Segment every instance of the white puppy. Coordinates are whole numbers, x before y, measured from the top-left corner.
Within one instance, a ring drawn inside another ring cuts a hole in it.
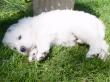
[[[95,16],[92,15],[81,11],[63,10],[54,10],[52,11],[43,13],[37,16],[24,18],[18,21],[19,22],[15,24],[11,26],[10,26],[5,35],[3,39],[3,43],[13,49],[17,49],[19,52],[29,54],[29,61],[35,60],[39,61],[45,58],[49,52],[50,47],[53,45],[71,46],[75,46],[76,43],[81,42],[85,43],[90,46],[89,50],[86,56],[88,58],[94,57],[92,56],[94,55],[98,55],[99,58],[104,59],[107,57],[108,53],[108,46],[105,40],[104,41],[105,33],[105,27],[101,21]]]

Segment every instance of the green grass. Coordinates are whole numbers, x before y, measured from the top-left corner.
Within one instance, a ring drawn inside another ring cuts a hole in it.
[[[97,58],[91,59],[86,59],[85,56],[88,50],[88,47],[85,45],[78,45],[74,47],[70,48],[60,47],[62,46],[56,46],[51,49],[49,56],[45,61],[39,62],[35,62],[29,63],[27,59],[27,57],[23,56],[18,53],[13,51],[8,48],[4,47],[1,42],[2,39],[5,32],[9,25],[13,24],[14,23],[19,19],[25,16],[29,16],[32,15],[31,3],[26,3],[25,0],[0,0],[0,82],[110,82],[110,60],[109,56],[108,59],[104,62]],[[75,9],[85,11],[95,15],[101,19],[105,23],[106,27],[106,39],[109,44],[110,44],[110,19],[110,1],[108,0],[76,0]]]

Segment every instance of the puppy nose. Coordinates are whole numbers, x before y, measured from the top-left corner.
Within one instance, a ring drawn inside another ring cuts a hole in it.
[[[25,52],[26,50],[27,49],[23,46],[21,46],[20,49],[21,52]]]

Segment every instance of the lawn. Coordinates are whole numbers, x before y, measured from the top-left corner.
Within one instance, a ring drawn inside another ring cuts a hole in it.
[[[49,57],[44,61],[39,62],[35,62],[29,63],[27,59],[27,57],[23,56],[22,55],[3,46],[3,45],[1,42],[2,39],[5,32],[9,25],[13,24],[14,23],[19,19],[25,16],[30,16],[32,15],[31,2],[30,3],[26,3],[25,0],[0,0],[0,82],[110,82],[110,58],[109,56],[105,62],[104,62],[96,57],[93,59],[86,59],[85,56],[88,50],[88,46],[84,45],[78,45],[74,47],[70,48],[63,47],[59,46],[55,46],[50,50]],[[110,1],[110,0],[76,0],[75,7],[76,10],[82,10],[86,12],[88,12],[95,15],[102,20],[106,26],[106,38],[105,38],[110,45]]]

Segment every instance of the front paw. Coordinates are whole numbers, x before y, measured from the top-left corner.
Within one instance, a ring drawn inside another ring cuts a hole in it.
[[[48,53],[46,52],[42,53],[38,53],[36,50],[32,50],[30,53],[28,58],[29,62],[36,61],[40,61],[46,58],[46,57]]]
[[[30,51],[28,59],[30,63],[31,62],[35,60],[38,53],[39,52],[35,49],[34,49]]]
[[[48,53],[46,52],[42,53],[38,53],[35,58],[35,60],[40,61],[44,60],[46,57]]]
[[[94,57],[94,54],[86,54],[86,58],[88,58],[89,59]]]

